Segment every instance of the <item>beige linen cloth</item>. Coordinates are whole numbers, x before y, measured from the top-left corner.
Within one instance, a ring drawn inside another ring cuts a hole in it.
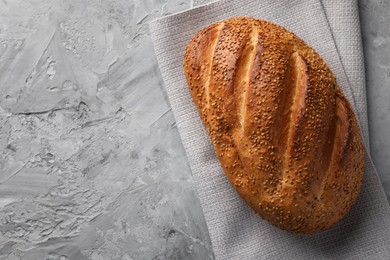
[[[323,57],[334,73],[340,86],[353,105],[358,115],[368,152],[368,135],[364,70],[357,5],[357,1],[307,0],[222,0],[154,21],[150,25],[154,45],[161,72],[169,99],[194,177],[208,227],[216,259],[377,259],[390,259],[390,208],[367,151],[365,156],[366,166],[363,189],[358,201],[349,213],[338,225],[327,231],[312,235],[293,235],[277,229],[254,213],[243,201],[231,186],[223,172],[188,91],[182,67],[185,48],[192,36],[200,29],[212,23],[234,16],[249,16],[268,20],[283,26],[303,39]],[[200,4],[208,1],[195,0],[194,4]]]

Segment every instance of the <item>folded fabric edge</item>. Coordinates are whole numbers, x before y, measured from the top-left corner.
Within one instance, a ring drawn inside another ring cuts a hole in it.
[[[320,0],[331,34],[332,35],[337,54],[349,85],[351,89],[352,97],[354,100],[355,105],[357,114],[364,139],[365,144],[368,154],[370,154],[369,135],[369,130],[367,114],[367,109],[357,109],[358,105],[362,100],[362,99],[367,108],[367,97],[366,93],[364,63],[360,64],[362,68],[362,78],[361,83],[365,86],[361,89],[358,89],[358,91],[354,91],[352,85],[350,75],[347,71],[345,61],[342,57],[342,53],[340,49],[340,40],[335,32],[333,27],[335,24],[331,22],[330,16],[333,0]],[[359,19],[357,19],[356,23],[352,26],[351,24],[348,29],[358,31],[360,41],[356,41],[355,44],[357,44],[356,48],[359,52],[360,60],[364,60],[363,57],[363,52]],[[338,6],[343,5],[350,5],[354,7],[358,16],[357,5],[357,0],[353,0],[349,2],[337,2]],[[356,93],[363,90],[363,95],[359,95]],[[356,99],[360,99],[360,102]],[[345,8],[347,6],[342,6]]]

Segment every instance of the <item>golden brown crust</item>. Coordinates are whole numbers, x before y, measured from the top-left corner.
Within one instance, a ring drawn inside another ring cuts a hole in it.
[[[299,38],[283,28],[266,21],[243,17],[229,19],[206,27],[195,35],[188,45],[184,60],[184,70],[191,94],[226,175],[240,195],[260,216],[282,229],[295,233],[311,233],[323,230],[335,224],[348,212],[360,192],[364,167],[362,138],[356,118],[349,103],[342,93],[331,71],[319,55]]]

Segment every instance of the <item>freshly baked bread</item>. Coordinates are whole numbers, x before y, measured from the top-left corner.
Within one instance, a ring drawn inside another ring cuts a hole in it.
[[[192,39],[187,47],[184,60],[184,71],[193,100],[207,130],[225,174],[239,194],[260,216],[279,228],[295,233],[311,233],[321,231],[330,227],[339,221],[349,210],[356,200],[361,189],[364,167],[362,138],[357,120],[349,103],[338,86],[330,69],[319,55],[294,34],[279,26],[266,21],[243,17],[238,17],[222,21],[211,25],[198,32]]]

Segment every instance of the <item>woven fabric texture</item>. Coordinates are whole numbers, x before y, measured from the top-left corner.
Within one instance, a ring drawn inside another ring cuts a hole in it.
[[[274,227],[254,213],[243,201],[235,191],[225,176],[193,103],[187,87],[182,66],[185,47],[193,35],[202,28],[212,23],[234,16],[248,16],[268,20],[278,24],[295,33],[318,52],[323,57],[334,73],[340,86],[354,107],[360,122],[366,145],[368,148],[368,134],[364,71],[357,6],[356,1],[285,0],[222,0],[198,7],[191,10],[154,21],[150,25],[155,50],[169,99],[194,177],[208,227],[216,259],[390,259],[390,208],[387,201],[368,153],[365,154],[366,166],[363,189],[358,201],[346,217],[332,229],[315,235],[292,235]],[[201,3],[195,0],[194,5]]]

